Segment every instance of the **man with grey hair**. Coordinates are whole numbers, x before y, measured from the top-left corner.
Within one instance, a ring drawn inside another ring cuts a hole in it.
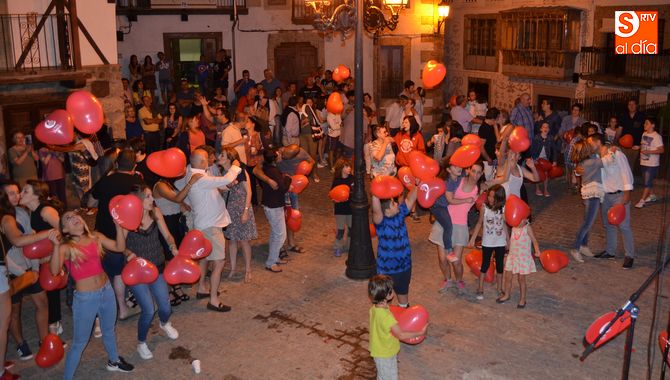
[[[514,126],[523,126],[527,130],[530,141],[532,141],[534,136],[534,124],[532,111],[530,107],[531,103],[531,96],[527,93],[522,93],[519,98],[519,102],[512,110],[510,114],[510,120]]]
[[[265,79],[261,81],[261,83],[266,92],[266,96],[269,98],[274,98],[274,93],[277,88],[281,87],[280,81],[275,78],[273,72],[270,68],[264,69],[264,77]]]
[[[221,229],[229,225],[231,221],[223,198],[219,192],[219,189],[233,182],[241,171],[240,164],[237,160],[233,161],[231,169],[224,176],[216,177],[209,174],[208,170],[208,153],[201,149],[197,149],[192,152],[190,159],[190,168],[184,178],[185,187],[189,188],[187,199],[191,207],[194,220],[194,228],[200,230],[212,245],[212,251],[209,256],[199,261],[201,272],[201,276],[199,280],[196,296],[198,298],[209,298],[207,309],[219,312],[231,311],[231,307],[220,303],[218,296],[218,290],[225,261],[225,238]],[[205,276],[209,261],[214,263],[210,277],[210,290],[205,289]],[[193,184],[187,184],[193,174],[202,174],[201,178]]]

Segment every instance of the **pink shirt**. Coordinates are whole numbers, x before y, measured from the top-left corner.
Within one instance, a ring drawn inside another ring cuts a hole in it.
[[[456,205],[449,205],[448,209],[453,225],[467,225],[467,217],[469,210],[473,205],[475,203],[463,203]],[[463,186],[467,179],[463,179],[457,189],[454,193],[454,198],[461,199],[465,199],[471,197],[476,198],[478,194],[478,189],[476,184],[470,192],[463,191]]]
[[[77,249],[79,249],[84,256],[79,263],[73,263],[69,260],[65,260],[65,265],[73,279],[76,281],[95,276],[103,272],[100,254],[98,250],[97,242],[93,241],[85,246],[77,245]]]

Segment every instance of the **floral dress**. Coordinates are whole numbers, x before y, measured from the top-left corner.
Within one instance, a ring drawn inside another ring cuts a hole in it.
[[[528,231],[528,225],[527,223],[520,227],[514,227],[511,232],[509,253],[505,265],[505,271],[510,271],[514,274],[520,274],[525,275],[536,272],[536,268],[531,251],[531,240]]]
[[[241,222],[246,203],[246,168],[244,164],[241,164],[242,170],[238,176],[236,184],[229,188],[226,201],[226,206],[230,216],[231,222],[224,231],[224,235],[226,239],[239,241],[252,240],[257,239],[257,232],[253,209],[248,209],[249,218],[245,224]]]

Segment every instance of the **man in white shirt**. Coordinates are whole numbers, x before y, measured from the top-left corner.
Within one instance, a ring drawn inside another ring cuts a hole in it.
[[[233,182],[241,171],[239,162],[235,160],[230,170],[224,176],[218,177],[211,176],[208,172],[208,155],[206,151],[197,148],[190,156],[190,168],[184,178],[187,184],[191,175],[199,173],[204,175],[200,180],[191,186],[187,196],[188,202],[191,206],[194,219],[194,228],[200,230],[211,243],[213,248],[211,253],[207,258],[200,260],[201,276],[198,285],[196,298],[209,298],[207,309],[220,312],[230,311],[231,307],[220,303],[218,296],[218,290],[225,261],[225,239],[222,229],[228,225],[231,221],[223,198],[219,192],[219,189]],[[205,276],[209,260],[214,262],[210,278],[210,291],[205,290]]]
[[[391,104],[386,110],[385,120],[389,126],[391,138],[396,135],[400,129],[402,123],[404,106],[408,99],[405,95],[400,95],[398,99]]]
[[[471,123],[481,124],[482,120],[473,117],[465,108],[466,101],[466,97],[462,95],[458,95],[456,99],[456,106],[452,107],[450,113],[453,120],[458,122],[462,126],[465,133],[471,133]]]
[[[245,147],[248,140],[248,135],[245,130],[243,135],[242,130],[242,126],[248,116],[246,113],[238,112],[238,122],[230,123],[226,129],[222,133],[222,137],[221,148],[233,148],[238,152],[241,162],[246,164],[247,162]]]
[[[632,231],[630,224],[630,198],[634,181],[632,173],[626,157],[620,150],[602,145],[602,136],[598,133],[588,137],[587,141],[595,151],[600,153],[603,164],[601,171],[602,181],[605,193],[601,209],[603,222],[606,230],[606,250],[594,257],[614,259],[617,246],[617,227],[621,232],[623,240],[625,256],[623,265],[623,269],[630,269],[633,265],[635,250]],[[623,204],[625,208],[625,219],[617,226],[608,223],[608,210],[616,204]]]

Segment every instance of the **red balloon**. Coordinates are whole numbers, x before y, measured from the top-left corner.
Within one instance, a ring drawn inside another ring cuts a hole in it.
[[[398,325],[403,331],[410,332],[419,332],[425,327],[429,320],[429,314],[421,305],[414,305],[401,312],[396,318]],[[425,336],[402,341],[410,344],[417,344],[424,340],[416,338],[425,338]]]
[[[450,97],[449,104],[451,107],[455,107],[457,105],[456,101],[458,96],[454,95]]]
[[[530,215],[530,209],[528,205],[521,199],[515,195],[511,194],[508,198],[505,205],[505,219],[508,225],[513,227],[517,227],[520,223]]]
[[[199,266],[196,262],[186,257],[178,255],[168,262],[163,273],[164,278],[167,283],[171,285],[184,284],[192,284],[198,281],[201,274]]]
[[[481,210],[481,209],[483,205],[487,200],[488,196],[488,192],[484,191],[478,197],[475,202],[475,207],[476,205],[477,210]]]
[[[666,330],[662,330],[664,331],[661,331],[658,338],[659,342],[660,353],[664,353],[665,352],[668,338],[668,335]],[[666,358],[666,360],[670,365],[670,352]]]
[[[416,181],[409,166],[402,166],[398,171],[397,176],[398,178],[405,187],[406,188],[411,191],[415,186]],[[411,157],[411,152],[410,155]]]
[[[511,150],[515,152],[520,153],[526,151],[530,146],[530,141],[528,137],[528,134],[525,128],[520,126],[516,126],[510,135],[508,141]]]
[[[563,176],[564,174],[564,170],[562,167],[558,166],[552,166],[551,170],[548,173],[549,177],[553,179],[554,178],[558,178]]]
[[[443,64],[438,62],[434,60],[429,60],[425,65],[422,71],[422,81],[426,89],[430,89],[436,86],[443,80],[446,75],[446,68]]]
[[[631,323],[630,313],[626,311],[622,316],[618,318],[597,343],[596,348],[601,346],[618,335],[629,327]],[[587,341],[590,345],[617,313],[615,312],[609,312],[600,317],[590,325],[586,332],[585,337],[586,343]]]
[[[350,194],[350,188],[347,184],[343,184],[334,187],[330,190],[329,194],[329,198],[335,202],[339,203],[340,202],[345,202],[349,200]]]
[[[142,200],[136,196],[131,194],[126,195],[118,195],[112,198],[109,204],[109,212],[113,219],[122,227],[132,231],[137,229],[140,225],[143,213],[143,209]]]
[[[49,256],[53,253],[54,246],[52,242],[47,238],[23,247],[22,252],[25,257],[29,259],[40,259]]]
[[[312,170],[313,166],[313,164],[308,161],[302,161],[297,165],[296,169],[295,174],[298,174],[306,176],[310,174]]]
[[[477,146],[479,149],[482,145],[482,141],[481,139],[478,135],[472,134],[466,134],[461,140],[461,144],[462,146],[471,145]]]
[[[343,80],[340,75],[339,71],[336,72],[335,69],[332,74],[332,79],[336,82],[338,83],[342,81]]]
[[[629,149],[633,147],[634,143],[634,141],[632,135],[628,134],[624,135],[619,139],[619,145],[624,148],[628,148]]]
[[[125,264],[124,268],[121,275],[125,285],[132,286],[140,284],[149,284],[154,282],[158,277],[158,269],[154,264],[142,258],[136,257]]]
[[[418,189],[417,200],[420,205],[425,208],[430,208],[434,204],[437,199],[445,193],[445,183],[442,179],[438,178],[433,178],[426,181],[423,181],[419,184]]]
[[[575,131],[576,130],[572,129],[564,133],[563,138],[566,143],[570,143],[574,137],[575,133]]]
[[[551,170],[553,166],[551,162],[544,158],[539,158],[535,163],[536,168],[540,171],[547,171]]]
[[[74,137],[74,129],[72,117],[66,110],[58,109],[49,114],[43,121],[39,123],[35,129],[35,135],[38,140],[46,144],[61,145],[65,145],[71,143]]]
[[[536,167],[539,177],[539,181],[538,179],[537,183],[544,182],[547,178],[547,174],[549,173]]]
[[[409,155],[409,164],[412,174],[416,177],[423,181],[425,181],[434,178],[439,172],[439,166],[438,162],[431,158],[425,155],[419,151],[412,151]]]
[[[481,274],[481,269],[483,258],[481,250],[475,249],[465,255],[465,261],[468,266],[473,274],[478,278]],[[495,279],[496,272],[495,267],[495,261],[492,261],[486,274],[485,273],[484,282],[492,283]]]
[[[64,356],[64,350],[62,341],[56,334],[48,334],[43,340],[35,359],[36,364],[41,368],[49,368],[59,363]]]
[[[59,275],[53,276],[51,272],[49,267],[49,263],[44,263],[40,265],[39,272],[39,281],[41,288],[47,291],[51,291],[60,289],[64,288],[67,284],[68,278],[68,274],[62,270]]]
[[[339,92],[335,91],[329,95],[326,105],[327,110],[332,114],[342,114],[344,107],[343,102],[341,96]]]
[[[616,226],[620,225],[624,220],[626,216],[626,210],[624,204],[618,204],[611,207],[608,211],[608,223]]]
[[[540,261],[544,269],[549,273],[555,273],[559,271],[566,266],[569,261],[567,255],[563,252],[559,250],[544,250],[540,255]]]
[[[168,148],[168,149],[151,153],[147,159],[147,167],[153,172],[162,177],[169,178],[174,178],[184,176],[186,169],[186,157],[182,150],[178,148]]]
[[[481,151],[479,146],[472,145],[466,145],[458,148],[451,157],[450,161],[450,165],[454,165],[462,168],[466,168],[470,167],[479,159]]]
[[[95,133],[101,128],[104,121],[104,116],[102,106],[98,99],[89,92],[82,90],[74,92],[68,96],[66,103],[66,109],[72,117],[75,127],[80,131],[87,134],[91,134]]]
[[[297,174],[291,177],[291,184],[289,190],[291,192],[296,193],[294,194],[299,194],[306,188],[309,183],[309,182],[308,178],[304,175],[300,174]]]
[[[371,238],[377,237],[376,230],[376,229],[373,223],[370,223],[369,225],[369,229]]]
[[[340,82],[350,77],[350,69],[345,66],[341,64],[340,63],[333,71],[333,79],[337,81],[335,82]]]
[[[377,176],[371,181],[370,190],[373,195],[380,199],[387,199],[394,198],[402,194],[403,190],[403,186],[401,182],[397,178],[389,176]]]
[[[291,231],[296,232],[300,230],[302,222],[302,215],[300,211],[292,208],[288,206],[285,210],[286,227]]]
[[[198,230],[190,230],[184,237],[179,247],[179,255],[185,257],[195,260],[204,258],[210,255],[212,249],[211,242]]]

